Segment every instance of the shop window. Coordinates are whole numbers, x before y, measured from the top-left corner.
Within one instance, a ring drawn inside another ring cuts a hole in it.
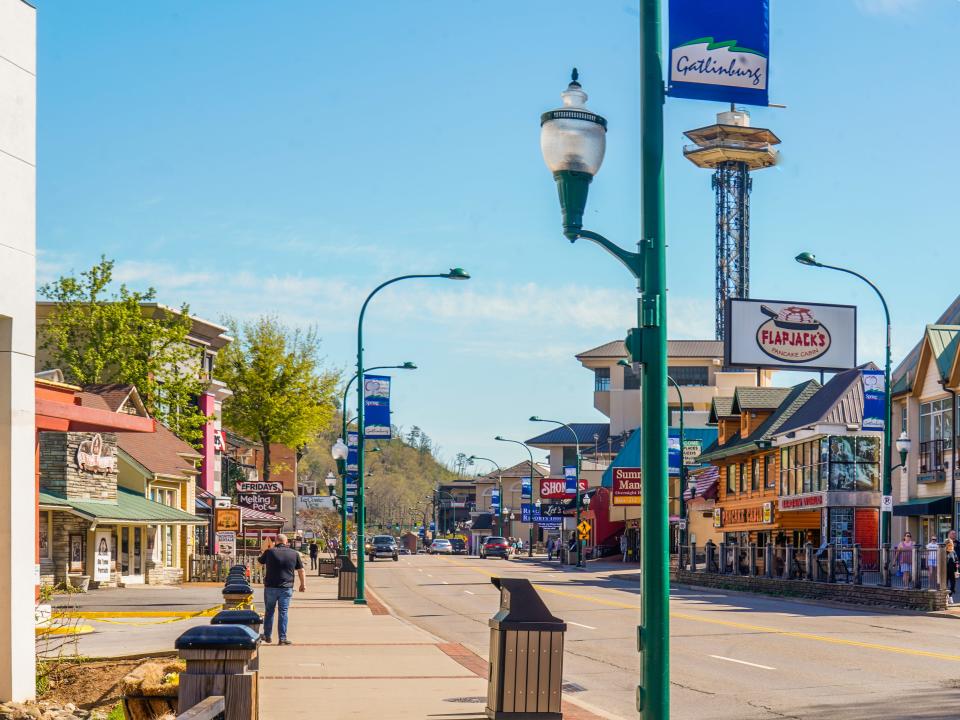
[[[726,474],[727,484],[726,486],[727,492],[731,494],[736,493],[737,489],[736,465],[732,464],[726,466]]]
[[[938,440],[944,440],[946,447],[952,447],[951,439],[952,417],[951,401],[949,398],[920,404],[920,443]]]
[[[748,472],[746,463],[741,463],[739,467],[740,480],[740,484],[741,492],[746,493],[748,490]]]
[[[761,458],[753,458],[751,464],[751,491],[759,491]]]
[[[775,489],[776,483],[774,468],[775,464],[773,455],[765,455],[763,458],[763,465],[764,487],[767,489]]]
[[[610,372],[610,368],[594,368],[595,378],[595,392],[602,392],[609,391],[611,386]]]
[[[842,546],[852,546],[854,534],[854,508],[829,508],[829,519],[828,538],[830,543]]]
[[[876,491],[879,487],[880,437],[855,436],[851,437],[833,436],[829,438],[830,453],[829,474],[829,489],[840,491]]]
[[[704,386],[708,384],[709,380],[709,367],[676,366],[668,367],[668,374],[679,386]]]

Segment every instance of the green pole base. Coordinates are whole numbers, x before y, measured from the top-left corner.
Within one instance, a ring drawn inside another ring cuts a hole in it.
[[[364,598],[357,598],[353,601],[355,605],[366,605],[367,603],[366,599]]]

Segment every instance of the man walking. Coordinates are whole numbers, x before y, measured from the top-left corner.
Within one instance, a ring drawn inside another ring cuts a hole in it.
[[[311,564],[311,570],[317,570],[317,562],[319,551],[319,547],[316,541],[312,541],[309,548],[309,553]]]
[[[264,592],[265,614],[263,624],[263,635],[265,643],[271,643],[275,609],[279,606],[278,630],[280,646],[291,644],[287,636],[289,604],[293,596],[294,574],[299,575],[299,592],[305,592],[305,574],[300,554],[287,545],[287,535],[280,534],[277,538],[277,544],[272,546],[269,539],[265,540],[258,560],[266,569],[264,580]]]

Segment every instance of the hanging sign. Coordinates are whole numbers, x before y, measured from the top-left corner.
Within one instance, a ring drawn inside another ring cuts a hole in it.
[[[680,474],[681,458],[681,446],[678,431],[670,430],[670,435],[667,440],[668,458],[668,474],[672,477],[678,477]]]
[[[527,500],[531,499],[532,495],[532,482],[530,477],[521,477],[521,500]]]
[[[498,488],[493,488],[491,495],[491,508],[500,508],[500,494]]]
[[[669,36],[670,64],[668,94],[673,97],[768,106],[769,52],[769,0],[671,0],[669,4]]]
[[[230,508],[215,508],[215,515],[214,528],[215,532],[227,531],[228,532],[240,532],[241,515],[239,506]]]
[[[356,475],[358,471],[358,433],[355,431],[349,431],[347,437],[348,453],[346,467],[348,474]]]
[[[364,375],[364,436],[368,439],[391,439],[390,401],[390,376]]]
[[[577,470],[576,466],[564,466],[565,494],[569,496],[576,495],[577,491]]]
[[[281,495],[277,494],[259,493],[240,493],[238,496],[238,506],[261,512],[276,513],[280,511],[281,500]]]
[[[884,431],[886,414],[885,391],[885,374],[883,370],[861,370],[864,396],[862,426],[863,431]]]

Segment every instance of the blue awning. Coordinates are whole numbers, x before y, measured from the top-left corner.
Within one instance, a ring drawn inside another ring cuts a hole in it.
[[[640,449],[641,433],[639,429],[632,434],[623,448],[617,455],[602,476],[601,485],[607,488],[612,488],[612,469],[616,467],[640,467]]]

